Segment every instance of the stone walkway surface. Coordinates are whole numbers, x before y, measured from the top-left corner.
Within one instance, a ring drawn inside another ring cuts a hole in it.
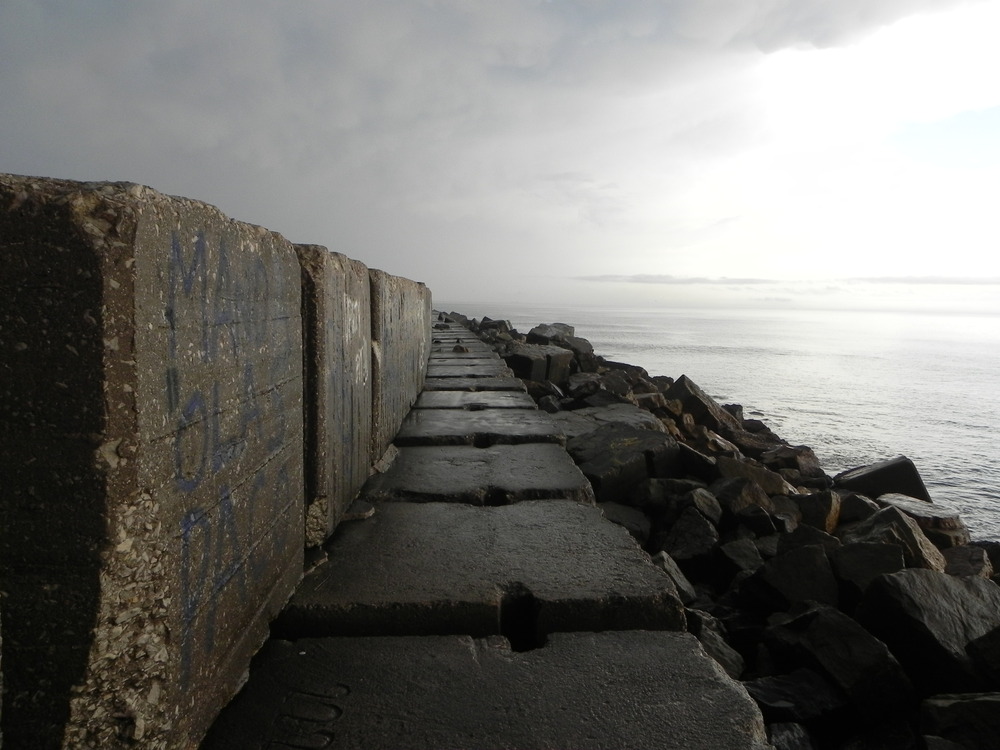
[[[502,361],[462,325],[435,322],[426,388],[398,434],[398,456],[387,472],[371,477],[360,498],[376,508],[370,517],[343,522],[325,549],[325,560],[308,573],[272,629],[273,638],[254,660],[246,686],[217,720],[202,749],[417,748],[668,748],[691,750],[763,750],[768,747],[761,714],[746,692],[685,631],[685,613],[670,578],[653,564],[625,529],[603,518],[588,482],[563,448],[565,437],[555,421],[536,409]]]

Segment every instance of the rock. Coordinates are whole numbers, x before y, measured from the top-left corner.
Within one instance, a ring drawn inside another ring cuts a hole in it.
[[[787,674],[768,676],[745,682],[744,686],[761,709],[765,721],[794,722],[808,722],[833,713],[845,707],[847,702],[844,692],[819,673],[811,669],[799,668]]]
[[[726,456],[718,456],[717,461],[717,468],[722,478],[746,478],[754,481],[769,495],[794,495],[798,494],[797,490],[789,484],[778,474],[760,466]]]
[[[828,551],[835,576],[840,584],[843,604],[853,609],[872,580],[881,575],[898,572],[904,568],[904,561],[902,548],[896,545],[871,542],[853,542]]]
[[[695,481],[681,479],[659,478],[651,478],[635,486],[630,493],[627,503],[631,506],[639,509],[651,516],[662,517],[666,516],[671,523],[685,506],[681,503],[680,498],[696,489],[700,489],[704,486]],[[721,514],[721,508],[712,496],[719,513]],[[717,519],[712,520],[717,523]]]
[[[629,496],[634,487],[652,476],[667,477],[681,475],[678,465],[678,444],[673,438],[665,434],[623,425],[608,424],[589,433],[572,438],[567,443],[567,450],[592,485],[599,501],[621,501]]]
[[[547,380],[557,384],[565,383],[570,375],[570,365],[573,359],[572,352],[557,346],[514,343],[509,346],[503,356],[504,360],[517,377],[526,380],[543,381]]]
[[[756,536],[768,536],[774,534],[777,530],[770,514],[758,505],[751,505],[739,510],[735,516],[738,527],[744,531]]]
[[[722,560],[731,576],[744,571],[755,572],[765,563],[752,539],[739,539],[721,545],[719,549]]]
[[[928,538],[940,549],[967,544],[970,540],[970,534],[959,514],[958,510],[950,506],[934,503],[897,493],[888,493],[879,496],[876,501],[879,505],[895,507],[915,520]]]
[[[813,741],[806,726],[796,723],[781,722],[768,725],[767,728],[769,740],[776,750],[816,750],[817,746]]]
[[[648,517],[639,510],[614,502],[603,502],[598,504],[606,519],[623,527],[642,545],[648,540],[650,533],[650,522]]]
[[[801,523],[811,526],[827,533],[832,534],[839,524],[841,499],[837,493],[828,490],[823,492],[805,495],[799,495],[794,498],[797,502],[801,513]]]
[[[695,609],[686,609],[687,625],[688,631],[697,637],[707,653],[720,664],[729,676],[736,680],[742,675],[744,668],[744,661],[741,655],[726,642],[724,627],[718,620],[707,612]]]
[[[709,490],[717,499],[723,511],[723,518],[730,522],[734,521],[739,511],[747,507],[755,505],[770,513],[775,509],[770,497],[755,481],[747,478],[736,477],[719,480],[710,485]]]
[[[662,538],[659,546],[685,569],[691,565],[708,560],[719,540],[718,532],[713,524],[692,506],[683,511],[670,529]]]
[[[970,643],[1000,626],[1000,586],[980,578],[958,578],[934,571],[922,569],[908,569],[881,576],[872,581],[864,595],[856,613],[858,621],[890,647],[923,695],[945,692],[964,692],[980,690],[986,685],[966,651]]]
[[[782,554],[797,548],[809,545],[817,545],[823,547],[828,555],[834,550],[842,545],[840,540],[833,536],[811,526],[803,525],[790,532],[779,536],[777,553]]]
[[[651,557],[654,565],[664,571],[672,580],[677,590],[679,598],[683,604],[688,605],[697,598],[697,594],[693,586],[670,555],[664,551],[660,551]]]
[[[968,750],[996,750],[1000,736],[1000,692],[937,695],[923,701],[921,705],[921,730],[927,734],[943,738]]]
[[[707,482],[713,481],[717,476],[715,459],[700,452],[687,444],[679,442],[679,460],[681,468],[685,475]]]
[[[943,572],[946,565],[943,555],[929,540],[914,520],[895,507],[886,507],[843,534],[841,538],[844,543],[871,542],[896,545],[902,548],[906,567],[926,568],[931,570]]]
[[[840,489],[852,490],[874,498],[887,493],[899,493],[930,502],[931,498],[913,462],[905,456],[900,455],[890,459],[865,466],[857,467],[834,476],[834,486]]]
[[[994,574],[994,569],[984,548],[968,545],[942,549],[942,553],[946,561],[946,574],[961,577],[973,576],[991,580]]]
[[[841,492],[840,515],[840,524],[846,524],[855,523],[866,519],[878,512],[880,506],[866,496],[853,492]]]
[[[811,601],[834,605],[838,603],[838,586],[827,557],[821,546],[809,545],[780,554],[768,561],[755,573],[740,584],[740,596],[752,606],[764,606],[773,611],[785,610],[793,603]]]
[[[995,628],[987,633],[969,642],[966,651],[980,672],[989,679],[992,687],[1000,688],[1000,628]]]
[[[665,396],[669,399],[676,399],[681,401],[684,411],[693,415],[698,422],[717,432],[724,434],[743,431],[739,422],[684,374],[666,391]]]
[[[566,388],[569,394],[576,398],[581,398],[596,392],[600,389],[601,377],[598,373],[590,372],[581,372],[570,375],[566,384]]]
[[[854,709],[865,719],[881,718],[886,714],[903,713],[910,709],[913,697],[911,684],[898,661],[884,644],[847,615],[831,607],[814,605],[765,630],[764,643],[780,662],[802,665],[817,670],[844,692]]]
[[[964,746],[940,737],[929,735],[923,735],[921,739],[923,743],[924,750],[970,750]]]
[[[573,326],[561,323],[554,323],[552,324],[541,324],[533,328],[528,332],[527,337],[528,343],[533,343],[547,344],[554,340],[563,340],[567,337],[572,337],[576,334]]]
[[[795,446],[781,445],[763,453],[760,458],[761,462],[768,468],[776,472],[785,469],[792,469],[798,471],[803,477],[820,477],[825,476],[819,461],[812,449],[806,446]]]
[[[652,431],[665,433],[666,429],[661,421],[653,415],[632,404],[617,403],[600,407],[586,407],[569,411],[561,411],[554,419],[561,430],[570,438],[590,432],[605,424],[621,424]],[[539,407],[543,402],[539,401]]]

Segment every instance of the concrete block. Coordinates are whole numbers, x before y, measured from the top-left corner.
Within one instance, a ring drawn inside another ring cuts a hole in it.
[[[656,747],[665,750],[764,750],[768,747],[762,716],[742,685],[728,677],[714,659],[708,658],[694,636],[686,633],[629,631],[597,633],[558,633],[543,648],[517,653],[500,638],[477,640],[462,635],[418,638],[333,638],[271,643],[244,690],[214,728],[204,750],[254,750],[269,747],[304,747],[426,750],[444,748],[577,748],[583,750]]]
[[[593,495],[590,484],[561,446],[553,444],[525,444],[521,445],[499,445],[485,448],[451,446],[404,447],[388,471],[372,477],[363,489],[363,496],[370,501],[436,501],[463,502],[475,505],[497,505],[537,498],[559,498],[593,502]]]
[[[248,661],[267,636],[268,620],[278,611],[301,576],[303,529],[302,369],[299,268],[293,247],[279,235],[228,219],[212,207],[126,183],[100,184],[5,176],[0,177],[0,251],[5,269],[0,280],[0,347],[4,352],[1,407],[0,470],[5,478],[0,551],[4,605],[4,736],[11,747],[186,747],[196,745],[214,716],[239,688]]]
[[[467,445],[481,447],[503,444],[542,443],[565,444],[566,438],[559,426],[546,413],[535,410],[494,409],[471,411],[448,409],[413,409],[402,423],[393,443],[399,447],[425,445]]]
[[[389,446],[399,427],[423,387],[431,338],[431,302],[429,289],[421,283],[394,276],[377,269],[370,269],[372,342],[372,424],[371,459],[376,462]]]
[[[454,391],[429,391],[425,390],[418,398],[414,405],[414,409],[464,409],[474,411],[486,409],[504,409],[533,410],[537,408],[533,400],[525,392],[511,391],[494,391],[476,392]]]
[[[429,362],[427,366],[427,378],[459,378],[488,377],[492,378],[501,377],[513,378],[513,372],[500,360],[486,360],[484,361],[474,361],[470,363],[447,363]]]
[[[367,266],[319,246],[297,245],[296,249],[302,269],[305,342],[306,510],[306,546],[318,545],[328,538],[368,477],[371,463],[370,449],[372,428],[371,325],[370,285]]]
[[[625,529],[604,519],[600,508],[571,501],[547,499],[484,509],[456,503],[380,503],[371,519],[344,524],[327,550],[329,561],[305,578],[274,627],[277,636],[288,639],[332,635],[382,635],[503,634],[515,642],[539,643],[552,632],[617,629],[685,630],[685,615],[672,580],[651,562]]]
[[[527,392],[523,381],[510,375],[489,377],[439,377],[429,374],[424,383],[424,392],[433,391],[464,391],[475,392],[498,391],[508,391]]]

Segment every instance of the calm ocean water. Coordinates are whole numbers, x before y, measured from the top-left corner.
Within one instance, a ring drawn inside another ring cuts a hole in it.
[[[914,460],[934,500],[959,508],[975,539],[1000,539],[1000,455],[994,433],[1000,421],[1000,316],[887,312],[792,310],[673,309],[647,310],[546,307],[505,310],[486,306],[434,304],[439,309],[454,309],[468,316],[505,318],[523,333],[538,323],[563,322],[576,326],[577,335],[590,339],[598,355],[640,365],[654,375],[688,376],[720,402],[743,404],[746,415],[760,418],[788,442],[812,446],[828,474],[902,454]]]

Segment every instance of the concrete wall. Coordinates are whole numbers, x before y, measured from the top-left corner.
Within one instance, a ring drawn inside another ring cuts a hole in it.
[[[211,206],[128,184],[88,184],[0,175],[0,418],[0,471],[7,482],[0,503],[0,584],[3,597],[3,733],[9,747],[195,747],[211,720],[238,688],[251,656],[266,638],[268,624],[301,578],[303,547],[328,537],[368,473],[372,458],[371,424],[392,404],[391,424],[419,390],[430,338],[429,295],[422,285],[388,276],[314,246],[296,248],[274,232],[228,219]],[[370,353],[377,347],[380,355],[382,381],[369,377]],[[380,310],[377,340],[371,310]]]

